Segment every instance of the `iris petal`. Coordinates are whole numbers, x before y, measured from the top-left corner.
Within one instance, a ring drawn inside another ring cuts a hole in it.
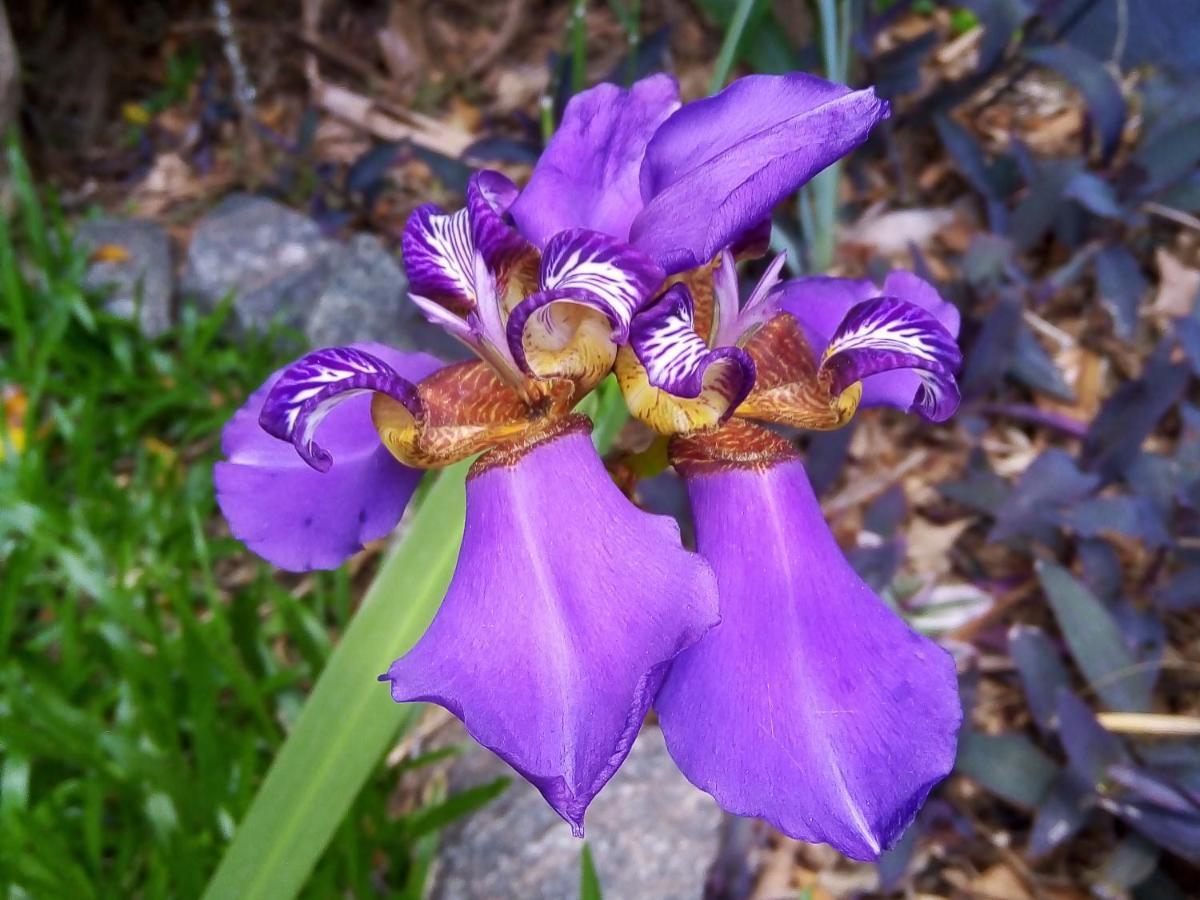
[[[334,462],[331,454],[316,442],[315,435],[318,428],[335,407],[358,395],[377,393],[385,394],[415,414],[420,403],[415,384],[401,376],[383,360],[358,346],[328,348],[311,352],[285,368],[274,382],[263,403],[258,422],[268,434],[281,440],[291,441],[301,458],[309,465],[321,472],[328,471]]]
[[[214,475],[218,503],[234,534],[256,553],[279,567],[293,571],[335,568],[369,541],[383,537],[396,526],[422,474],[399,464],[381,444],[370,415],[370,397],[354,396],[327,414],[322,437],[337,463],[327,472],[316,471],[299,457],[292,445],[269,435],[259,424],[259,414],[270,391],[285,370],[273,374],[236,413],[223,431],[222,446],[226,459],[215,464]],[[405,354],[377,344],[361,344],[354,347],[386,362],[394,370],[415,381],[440,368],[441,362],[425,354]]]
[[[724,420],[749,394],[755,378],[754,364],[747,352],[735,347],[710,348],[695,332],[693,302],[688,287],[676,282],[656,302],[635,317],[631,330],[630,346],[618,354],[617,375],[631,413],[663,434],[684,433],[715,425]]]
[[[559,232],[580,226],[627,240],[631,223],[643,205],[638,178],[647,145],[656,130],[679,105],[678,87],[673,78],[661,74],[639,81],[626,91],[611,84],[601,84],[574,96],[566,107],[561,124],[534,169],[528,184],[513,206],[511,214],[524,235],[541,247]]]
[[[425,204],[414,210],[406,224],[401,243],[403,259],[411,293],[457,311],[467,311],[475,306],[474,264],[475,248],[468,211],[464,208],[448,215],[434,204]]]
[[[961,365],[962,357],[954,336],[929,312],[917,305],[894,297],[882,297],[860,303],[852,308],[830,340],[821,368],[830,373],[833,390],[839,393],[855,383],[877,374],[899,370],[909,370],[922,380],[909,408],[933,421],[946,421],[957,408],[959,396],[954,377]]]
[[[675,660],[655,702],[669,750],[684,774],[731,813],[763,817],[789,836],[811,842],[826,842],[855,859],[874,860],[900,837],[931,790],[952,768],[961,713],[953,659],[932,641],[913,632],[850,568],[826,525],[803,468],[789,444],[756,427],[746,438],[714,452],[695,441],[672,442],[673,457],[684,474],[696,522],[698,548],[717,572],[723,622]],[[731,431],[754,428],[737,422]]]
[[[546,245],[541,259],[540,292],[517,304],[507,322],[508,345],[519,366],[537,376],[579,377],[581,365],[590,374],[607,374],[619,345],[628,342],[630,323],[638,309],[663,281],[662,271],[640,251],[608,235],[584,229],[572,229],[555,235]]]
[[[518,196],[518,189],[506,176],[491,170],[482,170],[473,174],[467,184],[466,197],[472,240],[490,270],[503,276],[529,249],[529,245],[503,218]]]
[[[711,572],[699,557],[681,548],[675,522],[637,510],[616,488],[590,443],[586,421],[573,416],[557,434],[521,451],[496,451],[480,460],[467,483],[467,519],[459,563],[447,595],[429,630],[411,652],[394,663],[385,676],[397,701],[432,701],[461,717],[469,732],[533,783],[579,836],[586,807],[627,755],[669,661],[718,621],[716,591]]]
[[[852,308],[862,302],[880,296],[896,297],[914,304],[931,313],[953,338],[958,336],[961,317],[956,307],[941,298],[934,287],[910,272],[896,271],[888,276],[880,288],[868,280],[816,277],[793,279],[780,285],[774,297],[780,309],[789,313],[798,320],[811,347],[820,359],[834,334]],[[862,407],[886,405],[906,411],[921,411],[922,378],[915,370],[896,369],[869,376],[863,380]]]
[[[779,76],[758,75],[740,78],[715,96],[682,106],[657,130],[647,147],[640,178],[644,206],[629,230],[630,241],[656,260],[669,274],[702,265],[769,215],[772,208],[804,182],[863,142],[873,126],[888,115],[888,106],[870,90],[858,91],[802,73]]]

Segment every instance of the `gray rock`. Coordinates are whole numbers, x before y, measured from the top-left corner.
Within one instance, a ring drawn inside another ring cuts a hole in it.
[[[128,258],[122,260],[100,259],[90,262],[84,276],[83,285],[87,290],[109,293],[104,308],[114,315],[132,320],[137,318],[144,333],[153,337],[165,332],[173,323],[172,289],[173,279],[170,241],[165,232],[152,222],[133,219],[109,218],[82,222],[76,232],[76,244],[87,254],[93,254],[98,248],[109,245],[121,248]]]
[[[604,896],[613,900],[702,900],[707,874],[718,856],[723,816],[713,800],[688,783],[673,765],[658,727],[644,728],[623,766],[592,803],[586,817],[587,836]],[[581,842],[571,837],[570,830],[533,787],[515,776],[512,784],[497,800],[445,832],[430,896],[434,900],[568,900],[579,895]],[[511,771],[490,753],[476,749],[458,762],[449,776],[453,790],[484,783]]]
[[[197,224],[189,250],[180,293],[210,312],[232,293],[234,326],[242,330],[263,330],[274,322],[300,329],[329,279],[339,245],[323,236],[314,221],[270,199],[237,193],[226,198]]]
[[[329,280],[311,312],[305,327],[305,333],[313,347],[335,346],[360,341],[377,341],[403,350],[431,352],[445,359],[463,358],[465,350],[442,329],[427,322],[407,296],[408,282],[395,256],[374,235],[358,234],[334,258]]]

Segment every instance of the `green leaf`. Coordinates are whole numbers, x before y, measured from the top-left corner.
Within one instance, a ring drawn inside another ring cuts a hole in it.
[[[955,770],[968,776],[993,793],[1022,808],[1033,809],[1037,807],[1058,773],[1058,765],[1022,734],[1012,733],[994,735],[968,730],[961,733]]]
[[[1156,673],[1153,669],[1140,666],[1121,636],[1119,627],[1106,608],[1088,589],[1061,566],[1045,560],[1039,560],[1036,567],[1038,577],[1072,656],[1092,688],[1109,708],[1121,711],[1143,711],[1147,708]]]
[[[582,848],[581,859],[580,900],[602,900],[602,893],[594,862],[589,846],[585,843]]]
[[[416,838],[435,832],[454,821],[481,808],[501,794],[511,784],[511,778],[503,776],[482,785],[461,791],[436,804],[417,811],[407,818],[405,825],[408,833],[411,837]]]
[[[298,893],[358,793],[402,728],[412,721],[418,707],[394,705],[376,678],[394,659],[407,651],[426,630],[449,584],[461,541],[465,510],[464,481],[466,462],[438,475],[412,519],[407,532],[389,554],[313,690],[291,734],[287,738],[204,895],[207,900],[230,898],[292,898]]]

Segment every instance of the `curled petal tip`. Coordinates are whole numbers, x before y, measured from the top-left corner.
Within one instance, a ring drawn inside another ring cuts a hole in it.
[[[323,349],[308,354],[285,369],[274,382],[262,405],[259,422],[264,431],[276,438],[291,441],[301,459],[318,472],[328,472],[333,463],[333,456],[316,442],[315,433],[333,409],[353,397],[369,393],[384,393],[415,413],[420,404],[415,385],[401,376],[383,360],[360,347],[348,346]]]
[[[260,556],[289,572],[335,568],[369,541],[385,536],[396,524],[420,478],[420,473],[397,463],[380,442],[370,416],[370,399],[366,396],[352,397],[331,410],[323,425],[324,439],[338,463],[322,473],[298,456],[294,446],[267,433],[258,421],[266,398],[285,371],[274,373],[234,416],[222,433],[222,451],[226,458],[213,468],[217,501],[234,535]],[[436,359],[420,354],[403,354],[378,344],[357,346],[412,379],[420,379],[440,366]]]

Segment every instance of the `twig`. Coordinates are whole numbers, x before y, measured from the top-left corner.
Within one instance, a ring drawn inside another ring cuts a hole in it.
[[[826,515],[831,516],[855,507],[875,497],[908,474],[923,465],[929,454],[924,448],[913,452],[896,466],[874,478],[850,486],[822,505]]]
[[[1097,714],[1097,721],[1109,731],[1125,734],[1167,737],[1200,737],[1200,717],[1163,714],[1141,713],[1101,712]]]
[[[477,75],[489,68],[504,54],[519,32],[527,9],[527,0],[509,0],[503,21],[491,45],[468,68],[467,73],[469,77]]]
[[[1185,212],[1151,201],[1143,204],[1142,209],[1147,213],[1161,217],[1195,230],[1200,231],[1200,219]]]

